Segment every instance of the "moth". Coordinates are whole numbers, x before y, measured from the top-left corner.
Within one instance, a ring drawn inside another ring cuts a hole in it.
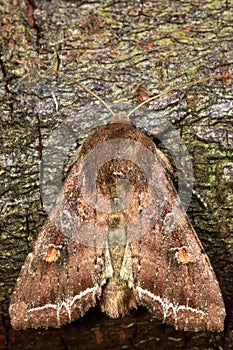
[[[96,305],[112,319],[129,314],[131,310],[139,305],[146,306],[148,310],[162,322],[187,331],[222,331],[224,327],[225,309],[219,285],[211,265],[179,199],[167,172],[164,157],[149,137],[140,132],[129,123],[127,116],[123,114],[114,117],[112,122],[92,133],[84,142],[78,152],[77,160],[68,176],[45,225],[39,234],[32,252],[28,255],[19,275],[11,300],[9,310],[12,326],[17,329],[47,327],[59,327],[82,316],[92,307]]]

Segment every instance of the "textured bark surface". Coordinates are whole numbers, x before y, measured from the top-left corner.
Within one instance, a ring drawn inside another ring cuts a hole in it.
[[[208,205],[206,209],[194,198],[190,205],[188,213],[210,259],[220,284],[225,302],[227,315],[224,333],[191,333],[179,332],[152,319],[150,314],[141,308],[123,319],[109,320],[95,308],[80,320],[58,330],[16,332],[11,329],[8,316],[9,299],[20,269],[47,215],[42,206],[39,188],[39,171],[43,169],[42,152],[50,135],[64,121],[73,117],[78,117],[77,128],[72,132],[79,143],[91,129],[105,124],[111,119],[94,99],[81,90],[78,86],[32,63],[28,58],[33,57],[49,64],[75,78],[102,97],[107,102],[112,102],[116,112],[124,107],[130,110],[143,95],[137,91],[146,91],[151,97],[169,87],[210,75],[228,71],[232,66],[233,59],[232,42],[232,10],[228,1],[129,1],[35,1],[3,0],[0,5],[1,20],[0,99],[2,151],[1,156],[1,222],[0,263],[1,331],[0,340],[1,348],[16,349],[136,349],[231,349],[233,341],[233,314],[232,285],[233,281],[232,214],[233,199],[232,192],[232,85],[227,81],[214,80],[166,96],[150,104],[150,112],[154,110],[153,118],[137,113],[133,122],[142,130],[151,134],[159,134],[160,140],[166,132],[161,125],[175,121],[175,128],[180,131],[182,142],[187,146],[193,165],[196,191],[201,194]],[[73,154],[74,143],[69,151]]]

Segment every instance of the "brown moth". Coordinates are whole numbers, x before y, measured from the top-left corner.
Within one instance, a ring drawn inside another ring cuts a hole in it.
[[[222,331],[224,327],[225,309],[219,285],[208,258],[181,204],[167,172],[163,157],[149,137],[140,132],[128,122],[126,116],[123,114],[118,116],[109,124],[96,131],[87,138],[79,150],[78,158],[69,175],[44,227],[38,235],[33,252],[28,255],[22,268],[12,296],[9,310],[12,326],[16,328],[59,327],[84,315],[89,308],[98,304],[103,312],[113,318],[129,314],[130,310],[138,305],[144,305],[160,320],[179,329],[198,331],[205,330]],[[185,84],[177,87],[194,85],[199,82]],[[213,78],[209,76],[200,82]]]

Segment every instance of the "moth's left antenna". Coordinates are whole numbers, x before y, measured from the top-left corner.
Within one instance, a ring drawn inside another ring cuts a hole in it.
[[[72,82],[76,84],[82,89],[88,93],[93,96],[102,103],[109,112],[114,116],[115,116],[115,113],[113,111],[103,99],[95,93],[85,86],[80,83],[76,80],[69,76],[59,71],[57,71],[51,67],[40,61],[32,58],[30,58],[31,61],[36,63],[44,67],[48,70],[59,75],[59,76],[63,77]]]

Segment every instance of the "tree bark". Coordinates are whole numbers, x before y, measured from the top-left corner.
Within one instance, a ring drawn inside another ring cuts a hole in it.
[[[125,349],[129,348],[146,349],[231,349],[233,342],[233,307],[232,286],[233,282],[232,211],[233,202],[232,189],[232,86],[228,75],[232,66],[232,10],[228,2],[186,1],[69,1],[3,0],[0,6],[2,14],[0,72],[2,78],[0,87],[1,135],[2,140],[1,169],[1,272],[0,294],[2,312],[0,345],[8,349]],[[196,192],[201,194],[207,204],[206,208],[194,197],[189,206],[188,214],[209,257],[219,282],[225,302],[227,314],[224,333],[196,333],[176,331],[154,319],[142,307],[124,319],[109,320],[95,308],[79,320],[58,330],[38,331],[13,331],[10,326],[8,315],[9,300],[18,274],[27,254],[31,251],[35,238],[48,216],[42,206],[39,173],[43,171],[43,152],[47,141],[57,127],[70,118],[77,118],[76,129],[72,131],[77,143],[71,145],[67,158],[88,134],[90,130],[107,123],[111,117],[98,102],[72,82],[55,74],[29,59],[39,60],[72,77],[97,94],[117,112],[123,108],[130,110],[138,104],[142,91],[151,96],[175,85],[199,79],[211,75],[225,74],[225,79],[212,80],[170,93],[153,102],[141,112],[136,112],[131,121],[142,130],[161,139],[169,127],[179,130],[181,140],[188,150],[193,166]]]

